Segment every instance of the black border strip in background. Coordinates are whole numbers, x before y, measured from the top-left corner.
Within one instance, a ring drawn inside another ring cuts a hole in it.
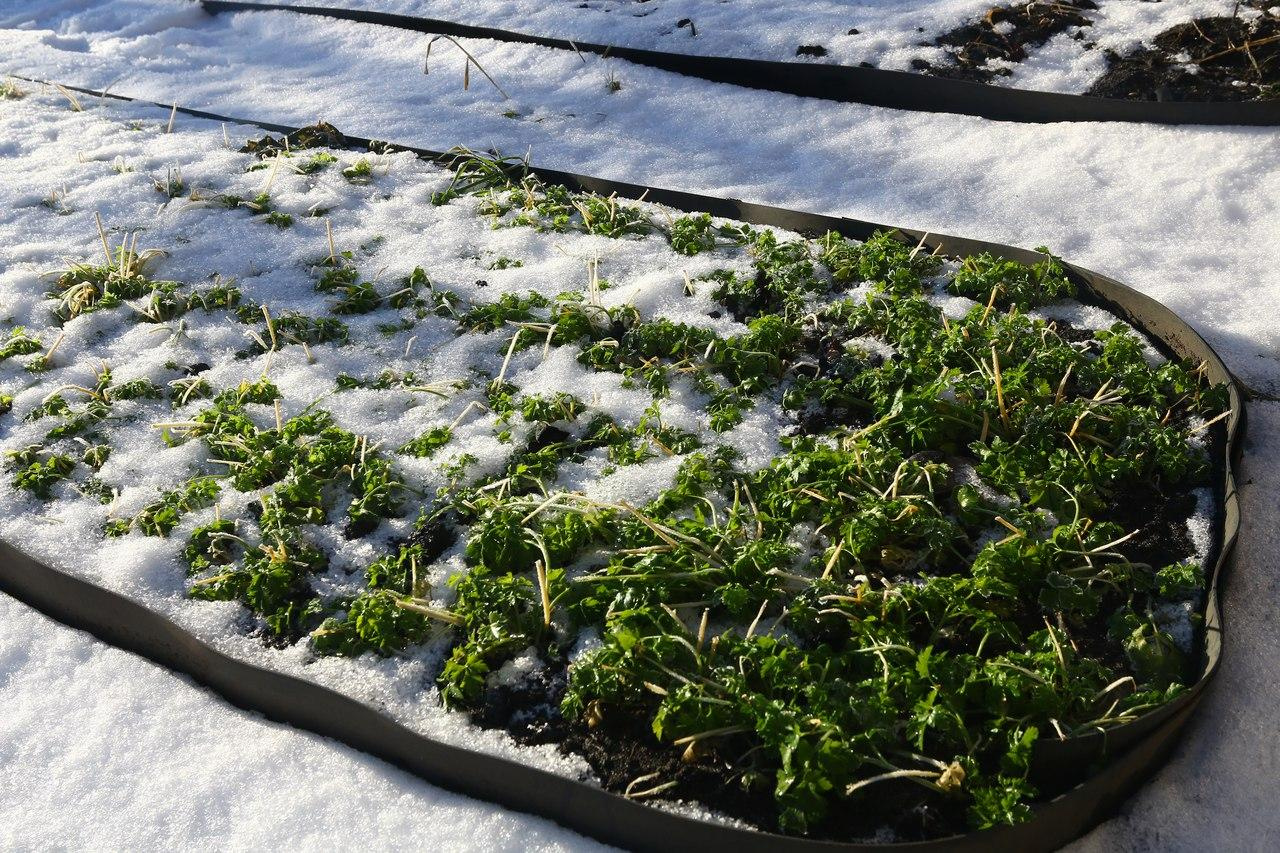
[[[995,120],[1033,123],[1089,121],[1268,126],[1280,125],[1280,100],[1235,102],[1215,101],[1140,101],[1018,89],[909,72],[821,63],[771,61],[730,57],[692,55],[567,40],[441,20],[355,9],[214,0],[199,0],[205,12],[282,11],[374,24],[423,33],[528,44],[616,58],[704,80],[813,98],[906,110],[961,114]]]
[[[402,726],[375,709],[326,687],[235,659],[214,650],[166,618],[129,599],[34,560],[13,545],[0,541],[0,589],[54,618],[194,678],[234,704],[336,740],[379,757],[443,787],[548,818],[599,839],[633,849],[704,851],[710,845],[745,851],[881,853],[965,853],[981,851],[1048,851],[1064,845],[1109,816],[1167,755],[1218,666],[1223,644],[1217,586],[1231,558],[1240,520],[1233,470],[1246,424],[1241,391],[1224,363],[1195,331],[1162,304],[1103,275],[1065,262],[1070,274],[1094,299],[1153,338],[1174,356],[1206,362],[1210,381],[1228,383],[1231,405],[1217,491],[1222,504],[1221,527],[1211,555],[1200,678],[1178,698],[1128,724],[1103,732],[1062,741],[1042,739],[1036,745],[1033,771],[1058,777],[1106,760],[1104,768],[1053,800],[1036,806],[1036,817],[1028,823],[925,842],[901,844],[857,844],[790,837],[682,817],[524,764],[434,741]],[[834,231],[858,240],[891,226],[532,167],[528,171],[549,184],[663,204],[683,211],[698,212],[806,233]],[[1040,254],[1007,245],[896,228],[906,238],[952,256],[987,251],[1027,264],[1043,258]],[[348,146],[408,152],[444,164],[452,155],[346,136]],[[177,107],[182,114],[289,134],[294,128]],[[172,106],[66,85],[67,90],[169,110]]]

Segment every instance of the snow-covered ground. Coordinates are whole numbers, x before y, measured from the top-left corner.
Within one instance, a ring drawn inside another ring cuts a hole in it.
[[[366,755],[237,710],[187,681],[143,660],[61,626],[5,596],[0,596],[0,693],[7,709],[0,719],[0,763],[5,768],[0,793],[0,846],[7,850],[291,850],[402,849],[522,851],[600,850],[599,846],[549,822],[497,809],[483,802],[442,791]]]
[[[826,0],[820,3],[789,0],[596,0],[590,2],[529,0],[499,3],[476,3],[469,0],[329,0],[277,0],[284,5],[328,5],[406,14],[591,42],[703,55],[737,56],[794,62],[799,46],[822,46],[828,53],[819,61],[848,65],[867,62],[885,69],[909,70],[914,59],[943,63],[945,50],[933,45],[935,37],[982,17],[995,6],[1017,4],[978,0]],[[1171,26],[1194,18],[1232,14],[1234,0],[1096,0],[1097,9],[1084,11],[1093,26],[1078,28],[1073,26],[1031,51],[1027,60],[1009,65],[1014,74],[996,79],[996,84],[1036,90],[1076,93],[1084,91],[1105,69],[1104,51],[1128,52]]]
[[[323,117],[353,133],[442,148],[458,143],[532,153],[535,163],[1030,246],[1046,243],[1069,259],[1108,273],[1164,301],[1202,331],[1244,381],[1264,393],[1280,392],[1277,338],[1272,319],[1280,306],[1275,198],[1280,198],[1280,149],[1272,131],[1100,125],[1019,126],[823,103],[717,86],[614,62],[581,62],[537,49],[479,43],[469,46],[514,99],[509,103],[477,80],[465,92],[447,57],[433,58],[433,75],[420,75],[424,38],[336,22],[277,15],[246,15],[209,20],[183,3],[122,0],[79,10],[82,3],[0,3],[0,18],[36,19],[38,25],[0,32],[0,72],[23,73],[265,120],[302,124]],[[22,784],[4,786],[0,800],[9,846],[54,847],[263,846],[284,837],[311,847],[357,843],[351,817],[358,814],[379,846],[421,845],[420,827],[481,826],[440,840],[458,847],[581,845],[588,843],[541,822],[447,795],[341,747],[245,716],[167,673],[68,631],[6,600],[0,674],[6,705],[5,770]],[[1278,544],[1266,521],[1280,495],[1275,402],[1251,406],[1252,433],[1241,480],[1246,527],[1238,567],[1226,590],[1229,643],[1223,670],[1177,759],[1125,811],[1084,843],[1088,849],[1274,848],[1280,837],[1272,779],[1280,763],[1268,724],[1279,695],[1278,644],[1268,615],[1277,596]],[[0,139],[2,180],[27,184],[37,198],[59,189],[7,168],[12,143]],[[611,71],[623,85],[615,94],[605,87]]]
[[[342,7],[427,17],[580,41],[682,53],[796,61],[798,47],[822,47],[827,54],[811,61],[849,65],[868,63],[884,69],[910,70],[914,59],[945,65],[946,49],[934,46],[936,37],[983,17],[993,6],[1017,4],[978,0],[720,0],[517,0],[479,3],[466,0],[280,0],[279,4]],[[1080,93],[1104,72],[1106,50],[1127,53],[1171,26],[1199,17],[1232,15],[1235,0],[1096,0],[1097,8],[1082,13],[1093,23],[1085,28],[1070,26],[1041,46],[1029,48],[1029,57],[1020,63],[993,62],[991,67],[1008,66],[1013,74],[995,78],[994,84],[1035,90]],[[9,24],[38,24],[44,19],[39,8],[14,14]]]

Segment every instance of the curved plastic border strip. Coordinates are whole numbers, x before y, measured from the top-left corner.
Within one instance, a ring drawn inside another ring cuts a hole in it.
[[[1239,508],[1233,471],[1246,425],[1241,391],[1224,363],[1195,331],[1162,304],[1105,276],[1071,264],[1063,264],[1088,295],[1153,338],[1172,355],[1205,362],[1210,381],[1227,383],[1231,405],[1222,459],[1213,460],[1222,477],[1215,485],[1222,505],[1221,530],[1211,553],[1200,678],[1178,698],[1126,725],[1101,733],[1062,741],[1040,740],[1034,763],[1045,775],[1079,774],[1106,759],[1106,766],[1063,794],[1036,807],[1036,817],[1027,823],[923,842],[896,844],[859,844],[790,837],[689,818],[654,808],[596,787],[509,760],[438,742],[407,729],[373,708],[321,685],[234,659],[213,649],[164,617],[120,595],[44,564],[0,540],[0,589],[64,623],[192,677],[236,705],[328,737],[381,758],[442,787],[555,820],[578,831],[627,848],[653,851],[731,849],[756,853],[977,853],[981,851],[1049,851],[1068,843],[1110,815],[1166,757],[1220,662],[1223,628],[1216,589],[1232,555],[1239,526]],[[678,209],[809,233],[832,230],[858,240],[891,226],[621,182],[550,169],[530,168],[543,182],[659,203]],[[897,228],[906,237],[946,254],[992,253],[1028,264],[1043,258],[1039,253],[995,243]],[[411,152],[440,163],[449,160],[447,154],[346,136],[348,145]],[[291,133],[295,128],[176,107],[185,115]],[[67,85],[81,93],[168,109],[172,106]]]
[[[283,11],[374,24],[424,33],[528,44],[611,57],[692,77],[751,88],[822,99],[898,109],[961,114],[996,120],[1033,123],[1091,121],[1267,126],[1280,125],[1280,100],[1243,102],[1137,101],[1011,88],[909,72],[819,63],[770,61],[732,57],[692,55],[567,40],[440,20],[356,9],[215,0],[200,0],[202,8],[211,14],[250,11]]]

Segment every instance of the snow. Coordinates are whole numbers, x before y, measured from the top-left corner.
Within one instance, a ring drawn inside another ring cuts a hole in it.
[[[530,675],[542,667],[536,649],[530,648],[503,664],[499,669],[488,676],[491,685],[512,687],[519,685]]]
[[[400,311],[387,307],[342,318],[351,329],[351,343],[263,348],[257,357],[236,350],[259,332],[220,312],[192,311],[169,323],[135,323],[136,306],[80,314],[56,328],[37,279],[103,252],[101,242],[139,231],[146,247],[165,247],[154,275],[195,283],[223,277],[278,319],[288,311],[323,315],[334,295],[314,292],[315,266],[330,241],[351,249],[360,272],[384,282],[384,292],[420,264],[435,284],[467,301],[487,302],[531,288],[545,296],[602,287],[609,275],[604,303],[691,320],[707,303],[683,300],[685,275],[707,273],[729,250],[710,252],[696,262],[675,254],[663,237],[611,239],[574,232],[540,234],[534,228],[494,229],[474,197],[439,207],[428,200],[450,180],[443,170],[405,153],[372,158],[374,178],[353,184],[341,171],[361,159],[358,153],[338,151],[339,163],[311,175],[290,167],[310,155],[266,162],[233,150],[250,130],[194,121],[169,129],[151,109],[110,102],[90,111],[69,111],[59,95],[31,93],[0,115],[0,129],[14,140],[10,170],[64,188],[65,208],[52,212],[15,181],[0,190],[0,232],[8,236],[8,279],[0,284],[0,312],[57,353],[47,371],[33,377],[18,356],[0,363],[0,385],[16,397],[0,443],[3,452],[42,445],[49,421],[30,417],[48,398],[95,386],[102,365],[112,365],[115,382],[144,377],[163,387],[185,365],[206,365],[199,375],[215,392],[266,377],[281,390],[279,405],[249,404],[246,413],[263,429],[317,406],[375,448],[394,450],[421,433],[423,423],[457,423],[456,438],[434,463],[415,461],[400,472],[410,494],[430,495],[448,479],[443,469],[465,452],[479,458],[472,471],[492,474],[504,467],[515,445],[495,439],[495,415],[463,416],[481,404],[483,383],[459,384],[479,368],[514,385],[520,397],[572,392],[588,410],[631,427],[656,410],[664,424],[739,450],[748,469],[762,467],[780,452],[781,409],[766,399],[723,437],[711,431],[704,396],[683,382],[658,407],[649,391],[629,388],[621,375],[579,365],[577,347],[509,349],[510,329],[456,336],[453,322],[430,315],[404,329]],[[241,609],[188,600],[179,553],[192,530],[217,518],[235,521],[250,542],[260,537],[245,507],[266,497],[272,489],[239,492],[224,482],[215,507],[186,513],[169,537],[123,536],[102,541],[101,529],[110,519],[127,519],[195,475],[222,474],[224,464],[201,441],[177,441],[185,424],[208,404],[197,400],[172,410],[167,400],[114,403],[110,417],[95,428],[113,451],[97,475],[117,493],[106,506],[68,480],[54,487],[55,502],[45,503],[0,478],[0,532],[39,558],[141,600],[231,654],[344,690],[425,734],[523,760],[575,778],[587,776],[586,763],[546,747],[523,751],[500,733],[471,730],[462,715],[446,713],[430,683],[449,644],[447,633],[392,660],[316,658],[304,643],[276,654],[246,635]],[[347,541],[336,523],[308,532],[333,558],[313,584],[320,595],[354,595],[363,589],[361,570],[410,530],[422,502],[411,499],[374,535]],[[654,458],[608,473],[600,453],[570,467],[558,487],[580,489],[591,499],[644,505],[670,486],[683,459],[654,453]],[[402,389],[333,391],[338,373],[369,378],[383,369],[424,374],[439,394]],[[279,230],[248,210],[229,210],[217,200],[268,192],[272,207],[297,217],[291,227]],[[168,197],[154,188],[178,173],[198,199]],[[422,566],[433,581],[458,567],[450,554],[442,565]],[[523,265],[497,271],[488,259],[511,255]],[[453,593],[439,585],[427,595],[445,604]],[[323,220],[306,215],[319,202],[328,210]],[[497,680],[515,679],[522,670],[509,667]]]
[[[797,46],[820,45],[828,51],[818,62],[847,65],[866,62],[885,69],[910,71],[913,59],[945,64],[946,49],[932,46],[935,37],[980,18],[995,6],[1016,4],[977,0],[832,0],[798,3],[793,0],[744,0],[709,2],[694,0],[649,0],[642,5],[626,0],[550,3],[534,0],[480,4],[465,0],[336,0],[276,0],[283,5],[326,5],[427,17],[572,40],[701,55],[733,56],[797,62]],[[1146,43],[1168,27],[1194,18],[1232,15],[1235,0],[1097,0],[1097,9],[1083,12],[1093,26],[1068,28],[1040,47],[1028,47],[1028,59],[1018,63],[991,62],[992,67],[1007,65],[1014,73],[994,79],[994,84],[1035,90],[1081,93],[1105,71],[1105,51],[1124,53]],[[993,28],[1002,35],[1016,28],[1006,20]],[[685,19],[693,21],[697,32],[676,25]]]
[[[441,790],[369,756],[231,707],[186,679],[56,623],[5,596],[0,596],[0,691],[7,707],[0,721],[0,759],[6,774],[0,789],[0,847],[9,850],[164,850],[185,849],[318,851],[348,849],[466,851],[587,851],[607,849],[544,820],[498,809],[483,802]]]
[[[1280,311],[1280,255],[1276,248],[1280,158],[1273,130],[1093,124],[1022,126],[826,103],[718,86],[616,62],[588,61],[526,47],[477,42],[467,45],[515,98],[511,104],[476,79],[463,91],[460,62],[420,74],[424,38],[373,28],[279,15],[243,15],[208,19],[185,3],[131,0],[95,4],[0,2],[0,20],[22,18],[24,29],[0,31],[0,72],[22,73],[294,125],[324,117],[351,133],[440,148],[460,143],[532,154],[533,161],[582,172],[1029,246],[1046,245],[1070,261],[1100,270],[1160,300],[1197,327],[1248,385],[1267,395],[1280,393],[1280,342],[1272,320]],[[582,846],[585,840],[530,818],[451,796],[332,743],[260,721],[159,670],[0,599],[4,612],[1,674],[7,709],[4,766],[21,783],[0,790],[4,827],[23,826],[22,845],[193,846],[259,847],[288,838],[318,847],[331,841],[407,847],[429,825],[445,847]],[[1280,688],[1280,650],[1271,615],[1280,587],[1280,542],[1264,521],[1280,499],[1279,405],[1262,400],[1250,406],[1251,433],[1241,476],[1243,529],[1237,567],[1224,592],[1229,637],[1222,670],[1173,761],[1111,821],[1077,846],[1085,850],[1273,848],[1280,840],[1273,785],[1280,753],[1271,734]],[[89,245],[93,232],[67,226],[62,234],[28,232],[0,261],[0,282],[9,293],[32,274],[13,265]],[[0,133],[0,186],[33,207],[64,183],[54,172],[13,172],[23,139]],[[105,160],[91,199],[163,176],[167,165],[181,161],[187,180],[199,180],[178,147],[119,176],[106,167],[124,150],[88,152]],[[103,566],[124,587],[148,582],[147,553],[103,554],[79,553],[85,567]],[[46,130],[40,140],[71,159],[81,147],[74,136]],[[211,632],[237,612],[215,606],[200,610]],[[261,286],[284,290],[297,283],[268,269]],[[275,368],[305,381],[306,366],[281,358]],[[52,519],[28,536],[54,539],[63,526]],[[478,14],[501,15],[509,4],[468,4]],[[615,95],[603,85],[611,69],[624,85]],[[11,206],[3,214],[19,224],[30,215]],[[75,209],[80,189],[69,185],[65,203]],[[146,120],[163,124],[168,113],[153,110]],[[218,261],[238,262],[234,243]],[[584,275],[575,259],[563,275]],[[348,417],[363,417],[353,397]]]
[[[935,37],[984,16],[996,4],[989,0],[828,0],[800,4],[792,0],[649,0],[641,5],[629,0],[593,0],[584,3],[520,0],[498,3],[477,3],[464,0],[332,0],[276,0],[283,5],[323,5],[411,15],[579,41],[690,54],[851,65],[866,63],[890,70],[910,70],[915,59],[945,65],[947,49],[933,46]],[[1151,42],[1160,31],[1193,18],[1232,15],[1235,0],[1097,0],[1097,9],[1083,12],[1093,26],[1068,28],[1041,46],[1028,47],[1028,59],[1013,64],[994,59],[990,67],[1009,67],[1013,74],[993,79],[994,85],[1080,94],[1106,70],[1105,51],[1124,53]],[[797,58],[798,46],[822,45],[828,53],[819,59]],[[39,12],[26,12],[11,17],[10,25],[40,22]],[[70,48],[84,49],[82,41],[54,36]],[[1006,21],[994,26],[997,33],[1013,31],[1015,25]],[[1247,8],[1241,16],[1261,14]],[[677,25],[689,19],[695,27]]]

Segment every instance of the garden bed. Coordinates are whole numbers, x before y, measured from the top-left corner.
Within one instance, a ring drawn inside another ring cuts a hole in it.
[[[85,202],[107,208],[99,245],[37,277],[32,263],[9,270],[0,285],[11,326],[3,369],[6,538],[161,610],[219,648],[352,694],[429,735],[597,781],[632,798],[689,803],[767,829],[823,837],[915,840],[1021,821],[1071,779],[1036,778],[1039,745],[1122,726],[1182,697],[1203,671],[1206,576],[1222,550],[1227,389],[1101,308],[1074,301],[1079,283],[1047,250],[1027,265],[984,253],[949,259],[886,231],[860,243],[835,232],[812,237],[556,187],[511,162],[460,152],[451,173],[402,154],[358,154],[266,139],[237,154],[211,129],[165,133],[162,123],[62,111],[34,98],[2,102],[29,115],[31,135],[55,129],[92,150],[83,164],[30,162],[73,183],[23,207],[51,233],[94,227]],[[28,258],[48,257],[43,236],[26,236]],[[110,231],[114,223],[151,229],[139,239]]]
[[[1251,57],[1253,86],[1228,70],[1226,78],[1235,88],[1232,99],[1197,99],[1192,92],[1161,82],[1153,101],[1136,91],[1122,97],[1080,97],[1074,94],[1088,90],[1113,65],[1109,86],[1122,78],[1136,87],[1138,78],[1119,67],[1121,51],[1128,55],[1170,23],[1180,19],[1180,4],[1084,4],[1038,3],[995,6],[889,60],[886,54],[878,61],[839,59],[821,43],[799,45],[794,60],[756,60],[743,33],[729,30],[729,48],[718,53],[705,42],[665,51],[604,42],[576,41],[561,37],[360,8],[303,6],[202,0],[202,8],[209,13],[296,13],[430,34],[438,38],[506,42],[574,53],[584,64],[604,63],[605,91],[614,95],[624,88],[615,64],[628,62],[722,83],[810,97],[921,111],[949,112],[1007,121],[1122,121],[1185,124],[1276,124],[1278,103],[1269,99],[1268,56],[1258,63],[1254,50],[1271,51],[1270,24],[1249,18],[1252,41],[1237,46],[1225,35],[1225,50],[1201,57],[1202,61],[1229,65],[1235,55]],[[464,77],[468,77],[473,62],[504,97],[508,94],[478,60],[468,52]],[[882,32],[873,41],[879,51],[887,44]],[[619,35],[610,31],[594,37],[613,40]],[[1272,14],[1248,8],[1243,14]],[[900,66],[924,73],[901,73]],[[862,35],[855,27],[848,36]]]
[[[377,13],[402,13],[497,28],[477,37],[503,39],[502,31],[527,34],[680,55],[802,62],[921,72],[934,76],[1042,92],[1082,94],[1123,100],[1226,101],[1272,100],[1275,96],[1277,41],[1271,40],[1279,20],[1266,0],[1206,4],[1173,0],[1140,4],[1125,0],[976,4],[967,2],[877,3],[851,10],[841,4],[818,4],[799,18],[788,8],[759,3],[750,13],[674,2],[581,4],[575,7],[548,7],[543,4],[451,5],[404,0],[378,6]],[[358,13],[374,10],[360,0],[327,4]]]

